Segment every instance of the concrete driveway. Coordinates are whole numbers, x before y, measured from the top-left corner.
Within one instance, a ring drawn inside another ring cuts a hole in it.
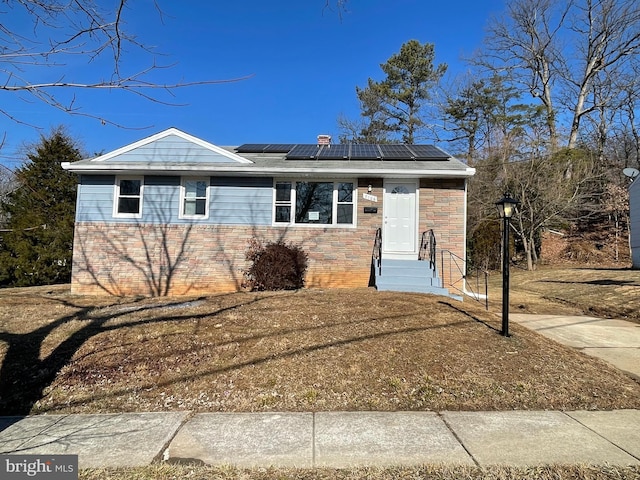
[[[514,321],[562,344],[576,348],[589,355],[597,357],[609,363],[640,381],[640,324],[614,319],[605,319],[583,316],[549,315],[511,314],[510,318]]]

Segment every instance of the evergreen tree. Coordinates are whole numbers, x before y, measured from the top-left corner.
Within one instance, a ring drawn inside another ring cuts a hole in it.
[[[432,89],[437,85],[447,68],[446,64],[434,65],[435,53],[433,44],[428,43],[422,44],[416,40],[410,40],[401,46],[400,52],[391,56],[386,63],[379,65],[386,76],[380,83],[369,78],[366,88],[355,87],[361,108],[361,115],[366,120],[359,137],[352,140],[362,143],[388,143],[400,136],[403,143],[414,143],[421,129],[425,126],[423,109]]]
[[[42,136],[39,143],[29,148],[25,164],[15,172],[17,188],[4,197],[0,205],[0,210],[7,218],[4,231],[0,238],[0,285],[27,286],[70,282],[77,181],[74,175],[61,168],[61,162],[73,162],[81,159],[81,155],[74,141],[59,127],[47,137]]]

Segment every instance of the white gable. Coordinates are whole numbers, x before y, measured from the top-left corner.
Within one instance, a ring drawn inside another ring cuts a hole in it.
[[[233,153],[174,128],[170,128],[164,131],[114,151],[90,160],[93,163],[115,163],[119,164],[126,163],[132,164],[139,163],[147,164],[152,163],[158,165],[188,163],[192,164],[205,163],[242,163],[247,164],[252,162]]]

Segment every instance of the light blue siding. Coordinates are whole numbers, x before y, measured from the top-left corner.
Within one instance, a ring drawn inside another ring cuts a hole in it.
[[[266,178],[211,177],[209,212],[209,219],[179,219],[181,178],[177,176],[146,176],[144,180],[142,218],[121,218],[113,216],[113,211],[115,176],[82,175],[79,184],[76,220],[89,222],[126,223],[229,225],[270,225],[272,220],[272,191],[273,179]]]
[[[111,175],[100,176],[96,175],[81,175],[78,187],[76,214],[76,221],[108,222],[112,219],[113,213],[113,198],[114,192],[115,176]]]
[[[230,224],[245,225],[270,225],[272,221],[272,210],[273,180],[269,178],[239,178],[213,177],[211,181],[211,193],[210,214],[212,223],[226,225]]]
[[[133,220],[145,223],[164,224],[184,223],[179,218],[180,184],[180,177],[176,176],[146,176],[144,179],[144,184],[142,214],[142,218]]]
[[[182,138],[176,135],[171,135],[156,140],[146,145],[141,146],[104,161],[104,163],[120,162],[143,163],[181,163],[185,162],[194,163],[234,163],[228,157]]]

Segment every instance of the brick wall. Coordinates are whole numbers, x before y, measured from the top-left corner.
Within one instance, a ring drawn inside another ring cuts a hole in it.
[[[273,227],[261,228],[258,233],[255,228],[243,226],[222,226],[148,225],[77,223],[75,235],[72,293],[93,294],[106,293],[116,295],[140,294],[145,295],[181,295],[235,291],[242,287],[244,270],[249,266],[245,256],[249,240],[254,236],[264,242],[282,240],[302,246],[309,258],[306,285],[312,287],[360,287],[369,285],[371,250],[375,231],[365,228],[356,229],[334,228],[306,228],[290,229]]]
[[[465,181],[460,179],[421,179],[419,196],[420,210],[420,232],[433,228],[437,244],[437,266],[445,286],[454,285],[455,289],[463,289],[462,278],[463,273],[458,267],[464,269],[464,259],[466,259],[466,244],[465,231],[466,223],[465,194]],[[454,256],[446,252],[451,252]]]

